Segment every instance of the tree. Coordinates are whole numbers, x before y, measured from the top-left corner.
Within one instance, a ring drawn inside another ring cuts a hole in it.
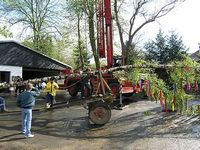
[[[89,59],[88,54],[83,42],[81,41],[82,42],[78,44],[73,51],[74,60],[76,67],[76,69],[82,69],[83,71],[84,67],[85,67],[89,65]],[[83,60],[85,61],[82,62],[82,60]],[[83,59],[81,60],[80,58],[81,58]],[[80,52],[81,50],[81,53]],[[81,54],[81,57],[80,56]]]
[[[95,8],[95,2],[98,2],[95,0],[85,0],[84,3],[84,12],[86,13],[88,20],[87,18],[88,22],[89,34],[90,43],[93,54],[96,67],[96,69],[97,69],[99,73],[100,85],[102,92],[103,95],[105,95],[105,90],[104,86],[103,79],[100,67],[100,63],[98,51],[96,44],[95,31],[95,25],[94,18],[96,13]]]
[[[165,16],[166,15],[172,10],[173,10],[178,3],[182,1],[180,0],[165,0],[159,1],[159,5],[156,0],[133,0],[129,1],[125,0],[114,0],[114,9],[115,19],[118,29],[120,40],[122,52],[123,60],[123,64],[131,63],[129,58],[131,51],[135,50],[133,46],[131,45],[134,45],[134,41],[137,35],[144,27],[150,23],[154,22],[160,18]],[[126,16],[129,17],[129,21],[125,20],[122,16]],[[127,13],[126,9],[127,10],[133,10],[132,13]],[[126,15],[129,14],[131,15]]]
[[[57,13],[60,11],[60,7],[58,7],[58,0],[2,0],[0,3],[0,8],[1,16],[5,17],[11,25],[22,23],[24,28],[22,32],[31,29],[33,36],[34,49],[39,51],[40,50],[43,54],[42,47],[43,42],[45,36],[45,39],[49,34],[53,35],[58,32],[59,32],[58,26],[61,21],[59,18],[60,14]]]
[[[145,44],[146,54],[145,56],[146,60],[154,60],[162,64],[166,64],[170,62],[177,61],[179,61],[183,59],[183,55],[186,54],[187,49],[186,48],[183,43],[182,38],[178,36],[179,35],[174,32],[170,32],[172,33],[168,36],[166,35],[160,30],[154,42],[153,40]]]
[[[40,41],[41,45],[40,43],[40,49],[42,49],[42,54],[44,54],[50,57],[54,56],[53,51],[54,53],[54,46],[53,41],[51,36],[50,35],[46,36],[48,35],[45,36],[44,35]],[[26,38],[23,42],[22,40],[22,44],[32,49],[34,49],[34,42],[31,40],[27,38],[27,40]]]
[[[6,38],[12,38],[13,36],[12,32],[10,32],[8,28],[6,27],[8,26],[2,26],[4,27],[0,27],[0,35],[1,35]]]
[[[45,38],[44,36],[40,42],[43,43],[40,46],[40,47],[43,51],[43,54],[48,55],[46,56],[51,57],[62,62],[66,62],[65,57],[64,59],[63,53],[62,53],[65,47],[66,47],[66,43],[65,43],[66,38],[60,39],[62,40],[53,41],[53,39],[51,35],[45,36]],[[34,48],[34,44],[30,39],[26,39],[21,43],[24,45],[32,49]]]
[[[54,50],[53,50],[56,54],[56,56],[54,58],[62,62],[67,63],[71,65],[73,64],[71,60],[69,59],[70,58],[66,59],[66,56],[68,56],[70,52],[71,51],[67,50],[69,46],[69,37],[70,35],[63,30],[61,38],[56,40],[52,43],[54,43]],[[72,57],[71,59],[73,59]]]
[[[70,11],[71,16],[75,16],[77,29],[78,39],[78,43],[76,48],[75,46],[74,53],[76,67],[77,69],[81,69],[83,70],[85,66],[87,66],[89,63],[88,57],[87,54],[88,54],[85,48],[81,33],[81,21],[83,17],[84,11],[84,1],[76,0],[69,0],[67,1],[68,5],[68,11]]]
[[[100,63],[99,56],[96,44],[95,29],[95,24],[94,20],[95,14],[96,13],[95,10],[95,2],[97,1],[93,0],[85,0],[84,3],[85,1],[84,6],[84,11],[86,14],[88,19],[86,20],[88,20],[89,36],[91,48],[94,56],[95,64],[97,69],[100,69]]]

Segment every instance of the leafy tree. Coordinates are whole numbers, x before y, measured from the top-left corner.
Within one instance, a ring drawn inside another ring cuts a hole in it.
[[[129,64],[133,64],[140,59],[143,58],[143,52],[138,48],[137,47],[135,43],[133,43],[128,47],[127,51],[127,55],[130,56],[126,58],[126,59],[128,63]],[[127,46],[127,43],[126,44]]]
[[[56,53],[57,54],[55,58],[54,56],[54,58],[62,62],[72,65],[72,61],[68,58],[69,59],[66,59],[66,55],[68,56],[70,52],[71,51],[67,50],[69,46],[69,35],[64,31],[63,30],[62,36],[61,38],[56,40],[55,42],[54,40],[54,50]],[[71,59],[73,60],[72,57]]]
[[[89,59],[88,54],[83,42],[81,42],[79,46],[78,44],[77,47],[73,50],[74,62],[75,60],[76,69],[81,69],[79,68],[83,69],[83,67],[85,67],[89,65]],[[82,58],[84,61],[82,62],[80,58],[81,58],[82,56]],[[80,52],[81,50],[81,53]],[[80,56],[81,54],[81,57]],[[82,64],[83,63],[85,64]]]
[[[117,26],[119,34],[122,52],[123,57],[123,64],[130,64],[130,60],[129,57],[132,56],[130,52],[135,50],[133,46],[135,44],[137,44],[133,41],[136,40],[137,35],[144,27],[150,23],[154,22],[168,14],[171,10],[173,10],[178,3],[182,1],[178,0],[169,0],[159,1],[159,4],[157,0],[129,0],[131,1],[125,0],[114,0],[114,11],[115,19]],[[127,10],[132,10],[132,14],[131,12],[127,12]],[[125,19],[124,15],[128,17],[125,17],[130,19]]]
[[[95,24],[94,20],[95,14],[95,2],[97,1],[93,0],[85,0],[84,3],[85,1],[84,6],[84,11],[86,14],[88,19],[86,20],[88,20],[89,36],[91,48],[94,56],[95,64],[97,69],[100,69],[100,62],[98,53],[96,44],[95,31]]]
[[[62,16],[61,15],[57,13],[59,12],[61,7],[58,7],[58,0],[3,0],[1,1],[0,2],[0,11],[1,15],[7,19],[9,23],[13,24],[11,25],[22,23],[24,28],[22,32],[28,30],[26,29],[31,29],[33,35],[32,39],[34,44],[34,49],[39,51],[43,48],[41,42],[45,42],[43,41],[49,34],[53,35],[60,30],[58,28],[60,21],[59,16]]]
[[[6,27],[8,26],[2,26],[4,27],[0,27],[0,35],[4,36],[6,38],[12,38],[13,36],[12,32],[10,32],[8,28]]]
[[[52,36],[48,35],[49,36],[42,37],[44,38],[40,40],[40,47],[42,50],[42,54],[44,54],[48,56],[56,59],[60,61],[64,62],[65,60],[62,54],[63,49],[62,51],[63,46],[61,46],[62,40],[57,41],[53,41],[53,40]],[[30,39],[26,39],[21,43],[24,45],[32,49],[34,48],[34,44]]]
[[[44,36],[40,39],[39,44],[40,42],[40,53],[44,54],[48,56],[52,56],[53,54],[53,46],[54,48],[52,38],[51,36]],[[35,43],[29,38],[25,39],[22,43],[24,45],[32,49],[34,49]]]
[[[102,78],[103,80],[102,74],[100,68],[101,66],[99,58],[98,50],[96,45],[95,28],[95,23],[94,18],[96,13],[95,10],[95,2],[98,2],[95,0],[85,0],[84,3],[84,11],[88,19],[86,20],[88,21],[89,35],[90,43],[93,54],[96,67],[96,68],[99,72],[100,83],[103,96],[104,94],[105,96],[105,91]]]
[[[34,49],[34,43],[31,41],[33,40],[31,40],[27,38],[21,42],[21,44],[31,49]]]
[[[153,60],[158,62],[162,64],[166,64],[173,61],[178,61],[182,60],[183,56],[184,53],[185,55],[187,50],[183,43],[182,38],[178,36],[179,35],[172,31],[170,36],[164,35],[162,31],[160,30],[156,37],[155,41],[151,41],[145,44],[146,54],[146,60]]]
[[[69,0],[67,1],[68,5],[68,9],[69,9],[71,14],[73,14],[70,16],[75,16],[77,29],[78,39],[78,43],[76,48],[75,46],[74,53],[76,68],[79,69],[81,68],[83,70],[86,64],[86,66],[87,66],[89,62],[88,59],[87,52],[86,52],[82,37],[81,32],[81,19],[83,18],[84,10],[84,1],[76,0]]]

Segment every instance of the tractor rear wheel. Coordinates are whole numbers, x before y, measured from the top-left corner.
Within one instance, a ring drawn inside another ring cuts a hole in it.
[[[94,102],[90,105],[89,106],[89,117],[91,121],[95,124],[99,125],[103,125],[107,123],[110,120],[111,116],[111,109],[108,104],[102,101],[96,101],[98,102]]]

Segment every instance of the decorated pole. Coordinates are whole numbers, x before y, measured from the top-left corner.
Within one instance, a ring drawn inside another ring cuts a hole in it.
[[[175,98],[173,93],[172,98],[172,112],[176,111],[175,110]]]
[[[167,98],[165,96],[165,105],[164,112],[168,112],[168,110],[167,105],[168,107],[167,102]]]
[[[187,80],[186,89],[186,90],[189,95],[191,88],[191,86],[189,82]]]
[[[172,103],[172,110],[174,113],[175,109],[176,99],[175,98],[175,94],[177,91],[177,84],[175,82],[173,85],[173,90]]]
[[[149,98],[151,96],[150,85],[150,81],[148,80],[146,80],[146,94]]]
[[[196,79],[194,83],[194,88],[195,96],[197,96],[198,92],[198,84]]]
[[[161,89],[160,91],[160,104],[162,107],[163,103],[163,93]]]

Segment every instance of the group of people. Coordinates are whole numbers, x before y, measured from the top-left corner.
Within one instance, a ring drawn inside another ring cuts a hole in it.
[[[25,83],[24,85],[23,78],[18,78],[16,82],[15,95],[19,95],[21,93],[26,90]],[[36,88],[43,90],[41,91],[45,90],[46,84],[47,83],[43,80],[42,79],[39,83],[39,81],[33,85],[35,86],[33,87],[38,87]]]
[[[32,110],[35,105],[35,98],[37,95],[38,97],[40,93],[38,89],[38,88],[33,87],[33,84],[31,83],[27,83],[26,86],[26,90],[20,94],[18,95],[17,100],[17,104],[19,108],[20,106],[22,113],[22,124],[21,122],[22,128],[22,132],[26,138],[31,138],[35,136],[31,133],[31,132]],[[54,78],[50,78],[49,82],[46,85],[45,89],[47,93],[46,98],[46,108],[54,107],[53,106],[56,94],[56,91],[59,87],[57,83],[56,83]]]
[[[17,97],[17,106],[21,108],[21,120],[22,132],[26,138],[31,138],[35,136],[31,133],[32,111],[32,110],[35,105],[35,97],[39,96],[40,94],[40,92],[37,86],[35,88],[32,83],[25,83],[27,84],[22,84],[24,87],[23,91],[22,92],[19,88],[19,86],[17,90],[20,90],[19,94]],[[46,83],[43,85],[43,89],[45,89],[46,93],[46,107],[47,109],[52,108],[55,101],[56,92],[59,87],[57,83],[55,82],[55,78],[51,77],[53,78],[50,78],[47,84]],[[89,83],[90,81],[88,74],[86,73],[87,74],[83,77],[82,82],[81,95],[83,99],[84,97],[84,87],[91,88]],[[2,104],[5,110],[5,99],[4,99],[0,97],[0,107],[2,102]]]

